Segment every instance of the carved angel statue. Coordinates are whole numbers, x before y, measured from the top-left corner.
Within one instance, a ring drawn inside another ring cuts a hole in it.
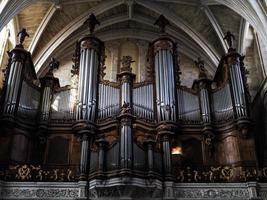
[[[124,102],[121,108],[121,114],[130,113],[131,113],[131,108],[129,103]]]
[[[59,63],[60,65],[59,61],[58,61],[53,57],[52,57],[50,62],[49,63],[49,72],[51,73],[54,69],[58,69],[59,67]]]
[[[131,63],[136,62],[134,61],[133,61],[131,56],[123,56],[123,58],[121,60],[122,68],[121,66],[121,71],[130,71],[131,72],[132,71],[131,67]]]
[[[96,17],[92,12],[92,15],[91,13],[89,17],[84,23],[84,24],[88,24],[90,34],[92,34],[94,32],[95,28],[96,25],[100,25],[100,23],[96,18]]]
[[[233,48],[233,44],[235,39],[235,36],[229,31],[228,30],[224,38],[222,39],[226,40],[229,46],[229,48]]]
[[[25,39],[25,37],[29,37],[29,34],[27,33],[25,28],[23,28],[17,35],[18,39],[19,37],[19,41],[20,45],[22,45]]]
[[[200,57],[199,56],[197,61],[194,61],[196,67],[198,67],[199,71],[199,78],[207,78],[205,66],[204,68],[204,60],[200,59],[202,58]]]

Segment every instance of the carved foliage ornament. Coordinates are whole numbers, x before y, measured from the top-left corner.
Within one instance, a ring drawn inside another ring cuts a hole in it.
[[[171,52],[172,53],[173,53],[173,49],[174,45],[173,42],[169,41],[171,40],[165,39],[161,39],[157,41],[154,44],[154,54],[155,54],[160,50],[170,50]]]
[[[91,38],[87,39],[86,39],[82,41],[81,42],[81,50],[83,51],[85,49],[93,49],[99,53],[101,49],[101,45],[99,41],[95,39]]]

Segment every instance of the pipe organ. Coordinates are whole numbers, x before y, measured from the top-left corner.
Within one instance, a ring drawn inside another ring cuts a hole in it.
[[[239,150],[254,143],[250,127],[249,105],[244,79],[242,57],[233,48],[222,58],[216,74],[213,81],[204,76],[203,63],[199,66],[201,75],[190,88],[181,85],[179,81],[179,66],[177,62],[177,46],[166,34],[151,43],[149,57],[152,79],[140,83],[135,81],[135,76],[132,72],[131,63],[134,62],[130,56],[123,56],[116,82],[105,81],[103,77],[104,63],[104,43],[91,33],[79,40],[75,51],[73,72],[78,76],[78,88],[64,87],[60,88],[58,79],[53,76],[53,72],[60,64],[53,59],[50,63],[48,73],[40,79],[41,87],[25,79],[32,76],[25,75],[25,68],[32,68],[31,55],[20,46],[11,51],[5,86],[5,92],[2,98],[0,128],[7,122],[13,125],[9,128],[15,133],[12,137],[19,141],[20,137],[15,136],[19,129],[29,139],[24,143],[23,150],[19,149],[14,151],[7,162],[13,161],[17,163],[27,162],[29,158],[36,159],[31,151],[39,151],[34,146],[36,129],[43,136],[44,152],[44,157],[48,155],[46,148],[58,148],[47,143],[54,139],[53,133],[60,137],[65,137],[74,144],[69,150],[76,156],[66,158],[66,165],[76,163],[78,170],[77,174],[78,180],[85,181],[99,179],[103,180],[120,176],[125,177],[177,181],[178,171],[187,165],[205,167],[212,165],[232,165],[240,167],[246,167],[248,163],[256,163],[256,158],[241,154]],[[24,125],[20,118],[36,119],[33,125]],[[238,170],[233,172],[236,181],[240,175]],[[20,159],[23,151],[26,158]],[[194,159],[197,153],[201,158]],[[179,160],[179,164],[175,163],[175,159]],[[172,151],[175,147],[179,152]],[[89,28],[94,31],[94,26]],[[31,148],[25,147],[31,144]],[[41,163],[45,163],[45,158]]]

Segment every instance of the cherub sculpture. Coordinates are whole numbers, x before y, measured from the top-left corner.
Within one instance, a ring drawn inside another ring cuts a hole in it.
[[[123,56],[123,58],[121,60],[122,68],[121,66],[121,71],[127,71],[131,72],[132,71],[131,67],[131,63],[136,62],[134,61],[133,61],[131,56]]]
[[[121,108],[121,114],[131,113],[131,108],[129,103],[124,102]]]

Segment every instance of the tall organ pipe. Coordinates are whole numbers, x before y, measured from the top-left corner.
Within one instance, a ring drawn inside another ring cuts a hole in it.
[[[20,98],[20,92],[25,69],[27,60],[30,59],[30,54],[22,48],[17,47],[11,51],[9,55],[10,57],[9,61],[9,65],[7,81],[5,87],[5,94],[4,101],[3,114],[14,115],[15,115],[17,108],[18,102]]]
[[[174,60],[173,54],[175,46],[171,40],[163,38],[156,41],[153,46],[154,48],[155,75],[156,87],[156,96],[158,121],[171,121],[176,122],[176,100],[175,95],[176,97],[175,83],[174,64],[173,60]]]
[[[81,141],[81,147],[80,170],[80,179],[86,179],[89,171],[89,151],[90,145],[91,135],[95,134],[95,130],[96,128],[94,123],[96,118],[96,111],[98,84],[98,75],[100,64],[100,59],[104,51],[104,46],[102,42],[98,39],[90,35],[81,39],[78,43],[79,44],[77,47],[76,52],[79,52],[79,69],[78,102],[76,110],[76,117],[77,121],[73,125],[73,129],[80,135]],[[104,93],[104,86],[102,90]]]
[[[92,37],[84,37],[80,42],[80,57],[79,76],[78,97],[77,120],[83,120],[93,122],[95,121],[96,112],[97,92],[98,88],[97,87],[97,77],[100,61],[101,52],[103,48],[102,46],[102,42],[96,38]]]
[[[157,129],[158,134],[160,138],[162,152],[163,154],[163,165],[165,174],[165,178],[171,177],[172,170],[171,161],[171,138],[175,133],[177,129],[176,116],[176,92],[175,69],[174,71],[175,66],[174,61],[176,58],[175,54],[176,50],[176,46],[173,41],[167,38],[160,38],[153,43],[153,44],[155,69],[156,100],[157,112],[157,120],[159,123]]]
[[[199,86],[199,90],[200,104],[201,110],[202,120],[205,125],[210,125],[211,123],[211,112],[210,103],[209,92],[211,81],[208,79],[199,79],[198,82]]]
[[[241,70],[241,60],[240,62],[241,57],[240,55],[236,53],[233,53],[229,55],[228,54],[227,61],[229,69],[230,80],[232,93],[233,101],[234,104],[236,117],[239,118],[248,117],[246,101],[246,94],[243,80],[243,76]]]
[[[59,81],[57,77],[56,79],[53,75],[52,71],[49,71],[44,77],[40,78],[42,95],[40,110],[40,123],[48,122],[47,121],[50,116],[50,110],[52,102],[51,103],[53,96],[53,91],[55,87],[59,87]]]

